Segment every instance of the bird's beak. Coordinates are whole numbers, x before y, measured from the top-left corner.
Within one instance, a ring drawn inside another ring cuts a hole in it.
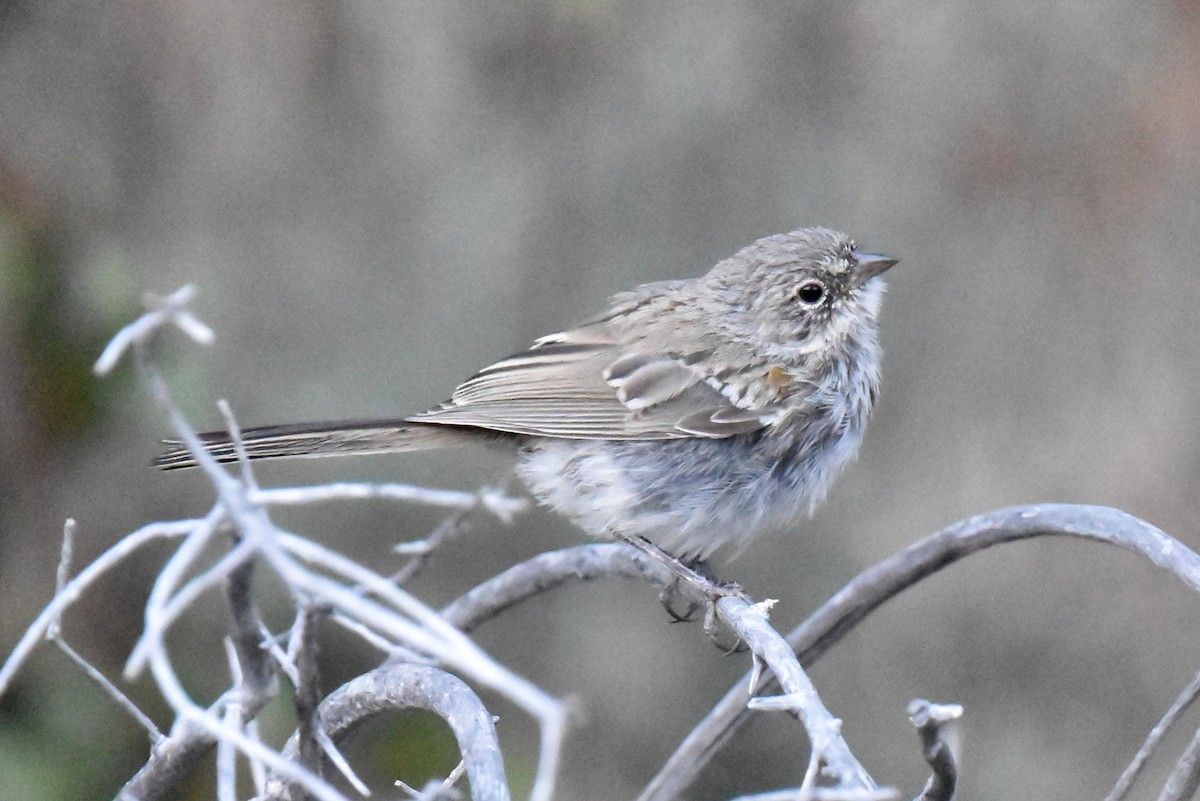
[[[898,263],[899,259],[881,254],[866,253],[855,250],[851,253],[854,261],[853,272],[855,285],[860,286],[864,284],[869,280],[881,274]]]

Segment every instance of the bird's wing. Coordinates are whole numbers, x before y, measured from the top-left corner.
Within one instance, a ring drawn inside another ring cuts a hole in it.
[[[520,434],[573,439],[658,440],[694,437],[722,438],[759,429],[768,423],[776,409],[745,410],[735,405],[680,355],[632,351],[621,347],[607,327],[600,322],[538,340],[533,347],[487,367],[458,387],[449,401],[428,412],[409,418],[411,422],[475,427]]]

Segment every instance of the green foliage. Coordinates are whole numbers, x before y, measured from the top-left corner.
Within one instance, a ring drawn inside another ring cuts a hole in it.
[[[95,380],[90,368],[117,320],[126,319],[137,309],[120,263],[112,260],[86,272],[89,279],[74,293],[61,229],[38,220],[10,214],[0,217],[0,308],[4,309],[5,335],[10,337],[19,361],[20,392],[35,428],[33,441],[52,445],[73,441],[106,420],[112,400],[127,389],[125,382],[103,383]]]

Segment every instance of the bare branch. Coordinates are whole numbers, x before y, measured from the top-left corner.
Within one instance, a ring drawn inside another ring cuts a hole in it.
[[[898,792],[892,788],[883,788],[875,790],[843,789],[824,787],[811,788],[803,787],[770,791],[735,797],[732,801],[892,801],[898,797]]]
[[[61,634],[60,618],[57,617],[50,622],[45,634],[46,639],[52,643],[88,677],[99,686],[102,692],[111,698],[143,728],[147,731],[152,746],[164,737],[152,720],[97,668],[88,661],[71,646]],[[56,595],[61,594],[68,585],[76,525],[75,520],[68,518],[64,523],[63,540],[60,552],[60,560],[56,574]]]
[[[1159,797],[1159,801],[1187,801],[1195,796],[1200,787],[1200,731],[1197,731],[1173,769]]]
[[[1176,699],[1160,720],[1148,734],[1145,741],[1104,801],[1123,801],[1142,770],[1165,735],[1200,695],[1200,673],[1198,673]]]
[[[320,700],[319,677],[317,664],[318,648],[317,636],[322,615],[313,609],[312,605],[305,605],[293,632],[297,645],[296,649],[297,681],[295,689],[294,703],[298,722],[299,754],[300,763],[316,775],[321,775],[320,764],[321,748],[317,738],[320,725],[318,704]]]
[[[466,633],[518,603],[573,580],[589,580],[612,577],[636,578],[660,586],[670,583],[673,576],[664,564],[647,556],[644,552],[624,543],[593,543],[541,554],[506,570],[474,588],[444,608],[441,614],[450,623]]]
[[[614,575],[642,579],[661,587],[674,581],[675,575],[664,563],[651,557],[643,550],[623,542],[580,546],[540,555],[510,569],[478,586],[443,610],[446,619],[467,631],[512,605],[572,579],[585,580]],[[716,601],[716,609],[721,619],[784,684],[785,696],[773,702],[755,699],[760,708],[786,709],[800,717],[812,742],[813,750],[827,765],[827,771],[840,787],[874,791],[876,785],[850,752],[840,734],[840,722],[827,711],[789,646],[767,621],[764,604],[751,604],[739,597],[727,596]],[[695,586],[685,583],[682,587],[704,603],[707,599]],[[745,707],[746,695],[744,690],[740,702]]]
[[[126,695],[104,674],[81,655],[61,636],[61,632],[56,630],[47,634],[47,638],[58,648],[87,676],[100,687],[103,693],[111,698],[147,732],[152,747],[161,742],[164,736],[155,723]]]
[[[768,622],[764,611],[758,603],[753,605],[740,598],[728,596],[717,601],[717,610],[723,622],[768,666],[783,689],[783,694],[769,699],[753,697],[748,705],[749,709],[776,710],[791,712],[800,718],[811,741],[813,759],[805,776],[805,788],[816,787],[818,763],[824,762],[823,773],[833,778],[835,789],[876,791],[878,786],[853,755],[841,735],[841,721],[830,714],[820,699],[814,686],[785,640]]]
[[[4,694],[13,677],[49,629],[61,616],[64,611],[80,597],[86,588],[120,562],[150,542],[164,538],[178,537],[187,534],[201,522],[197,519],[172,522],[150,524],[126,536],[98,557],[58,592],[22,636],[0,670],[0,697]]]
[[[968,555],[999,544],[1045,536],[1067,536],[1111,544],[1139,554],[1180,578],[1193,589],[1200,590],[1200,558],[1182,543],[1140,519],[1108,507],[1062,504],[1042,504],[1002,509],[959,522],[920,541],[858,575],[786,638],[804,665],[810,665],[872,611],[913,584]],[[744,682],[739,681],[689,734],[643,792],[637,801],[666,801],[680,797],[703,767],[746,719]]]
[[[172,323],[199,344],[210,344],[215,337],[211,329],[195,317],[186,307],[194,295],[194,286],[187,285],[162,298],[147,293],[145,304],[150,310],[118,332],[110,341],[93,367],[94,374],[105,377],[112,369],[130,347],[142,347],[152,339],[162,327]]]
[[[908,711],[911,721],[916,728],[922,744],[923,755],[933,772],[922,792],[914,801],[951,801],[954,795],[957,781],[957,769],[954,751],[946,736],[948,725],[961,718],[963,711],[961,706],[952,704],[933,704],[921,698],[909,703]]]
[[[431,488],[395,483],[368,483],[341,482],[324,485],[299,487],[257,489],[248,497],[252,502],[267,505],[301,505],[340,500],[386,499],[454,509],[469,509],[479,506],[494,514],[503,522],[511,522],[515,515],[527,510],[529,505],[525,499],[512,497],[496,490],[485,489],[475,493]]]
[[[507,801],[510,797],[492,716],[469,686],[452,674],[427,666],[393,664],[383,666],[352,680],[329,695],[320,705],[319,716],[326,734],[335,741],[364,719],[377,713],[415,708],[428,710],[445,720],[453,732],[463,759],[475,801]],[[292,799],[287,783],[277,780],[268,782],[266,799]],[[284,749],[285,756],[295,757],[298,749],[298,734],[294,734]]]
[[[474,507],[454,512],[441,521],[437,527],[427,536],[419,541],[403,543],[393,548],[394,552],[409,556],[409,561],[398,571],[389,578],[394,583],[403,587],[425,568],[436,551],[447,541],[456,537],[468,527]]]

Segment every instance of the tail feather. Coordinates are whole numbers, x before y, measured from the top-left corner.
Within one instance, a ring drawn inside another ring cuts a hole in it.
[[[399,420],[378,420],[276,425],[244,429],[241,434],[247,456],[252,459],[299,457],[316,457],[432,449],[457,445],[478,437],[480,432],[470,428],[415,423]],[[153,464],[165,470],[197,467],[196,457],[179,440],[165,440],[166,451],[154,459]],[[229,433],[225,431],[213,431],[199,434],[207,452],[223,463],[235,462],[238,457]]]

